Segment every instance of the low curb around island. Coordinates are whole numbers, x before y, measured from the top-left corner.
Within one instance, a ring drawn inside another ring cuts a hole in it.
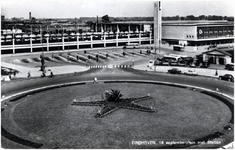
[[[191,90],[201,92],[202,94],[206,94],[216,98],[217,100],[219,96],[222,96],[233,100],[233,97],[227,95],[219,92],[204,88],[201,87],[184,84],[175,83],[169,82],[158,81],[146,80],[99,80],[98,83],[94,83],[96,84],[103,83],[139,83],[154,84],[163,85],[172,86],[180,88],[187,88]],[[15,100],[31,95],[29,94],[34,94],[40,92],[42,92],[48,90],[62,87],[78,85],[93,84],[93,81],[82,81],[78,82],[71,82],[46,86],[25,91],[14,94],[6,97],[2,97],[2,101],[4,104],[4,108],[3,106],[1,112],[3,112],[5,107],[7,107],[6,103],[17,101]],[[28,144],[24,144],[24,142],[32,144],[31,146],[31,147],[35,147],[33,146],[32,145],[36,145],[37,149],[38,148],[44,145],[40,143],[35,143],[21,138],[10,133],[7,134],[10,134],[13,138],[13,139],[17,138],[21,140],[19,141],[23,141],[23,142],[19,144],[27,145]],[[234,106],[235,105],[230,102],[224,99],[223,100],[219,100],[229,107],[230,110],[232,114],[232,118],[229,123],[232,124],[234,124],[234,110],[233,108]],[[235,142],[232,142],[228,144],[219,148],[220,149],[224,149],[231,146]],[[1,128],[5,130],[1,125]],[[223,101],[225,100],[226,102]]]

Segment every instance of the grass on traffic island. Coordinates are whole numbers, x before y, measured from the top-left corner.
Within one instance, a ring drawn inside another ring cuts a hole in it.
[[[2,113],[2,126],[8,131],[18,137],[39,143],[43,143],[43,148],[100,148],[157,148],[162,146],[156,145],[133,145],[132,141],[170,140],[168,139],[179,140],[185,139],[194,140],[202,138],[220,131],[224,126],[228,124],[231,118],[231,112],[227,106],[216,98],[202,93],[184,88],[178,88],[162,85],[126,83],[100,83],[98,84],[90,84],[84,85],[63,87],[33,94],[10,103]],[[105,90],[114,88],[121,91],[124,96],[123,98],[140,97],[147,95],[151,96],[150,100],[136,102],[136,104],[143,106],[151,106],[157,113],[151,113],[127,109],[119,109],[101,118],[94,116],[100,110],[100,106],[72,106],[71,104],[75,99],[80,102],[89,102],[102,100],[101,95]],[[3,141],[2,146],[6,148],[14,147]],[[223,146],[223,142],[221,145],[215,145],[218,147]]]

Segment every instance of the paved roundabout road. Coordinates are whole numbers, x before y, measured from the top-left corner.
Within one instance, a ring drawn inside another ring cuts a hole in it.
[[[225,124],[221,123],[221,130],[224,134],[222,138],[219,134],[214,132],[208,135],[213,137],[205,137],[197,138],[198,141],[202,141],[206,138],[212,140],[216,139],[212,136],[218,136],[216,138],[224,140],[222,144],[208,145],[214,148],[216,147],[220,147],[233,141],[233,127],[231,131],[224,130],[223,125],[233,124],[233,105],[233,101],[228,97],[233,97],[234,93],[233,83],[218,80],[213,78],[201,77],[191,77],[180,75],[173,75],[162,73],[149,72],[143,71],[139,71],[131,69],[125,69],[112,68],[108,69],[91,69],[85,72],[64,75],[56,76],[53,78],[37,78],[14,80],[6,84],[2,82],[2,93],[5,97],[5,100],[3,97],[2,106],[2,111],[9,112],[8,107],[3,104],[10,104],[8,97],[15,94],[26,91],[38,88],[55,85],[66,86],[68,84],[76,84],[79,82],[88,82],[94,87],[92,84],[94,78],[96,77],[100,83],[95,85],[99,88],[99,84],[101,89],[105,91],[105,87],[101,88],[103,84],[109,81],[116,81],[113,84],[115,89],[116,82],[118,87],[121,81],[129,82],[130,84],[134,83],[133,87],[130,86],[129,88],[138,89],[144,91],[142,88],[138,88],[137,84],[144,82],[145,84],[150,81],[162,85],[169,85],[173,86],[173,88],[169,88],[172,92],[170,97],[178,96],[181,91],[174,91],[174,87],[178,90],[178,87],[184,87],[188,88],[192,91],[196,89],[196,91],[203,93],[204,89],[211,90],[204,93],[223,102],[230,112],[230,117],[228,116],[225,120]],[[179,148],[188,147],[183,144],[175,144],[165,145],[154,147],[141,147],[138,142],[136,143],[132,143],[132,146],[128,145],[124,146],[110,147],[106,145],[103,147],[94,145],[90,147],[75,147],[78,148],[175,148],[174,146]],[[2,131],[7,135],[3,136],[2,144],[7,148],[15,148],[8,145],[13,143],[9,139],[14,135],[9,132],[11,131],[5,130],[7,124],[1,124],[6,126],[4,128],[2,125]],[[16,137],[20,139],[18,141],[31,143],[31,147],[40,148],[55,148],[56,146],[48,145],[48,147],[44,146],[39,143],[35,143],[26,139],[22,139],[18,136]],[[22,143],[18,145],[16,143],[14,147],[21,148],[26,148],[25,144],[21,145]],[[189,146],[197,148],[201,145],[205,147],[203,144],[197,145],[193,144]],[[218,93],[218,91],[214,93],[215,89],[219,89],[219,92],[229,96],[224,96]],[[110,136],[110,139],[115,139],[114,137]],[[60,148],[69,148],[63,146]],[[9,107],[9,109],[13,109],[13,107]],[[127,92],[130,89],[126,88]],[[152,96],[155,93],[152,91]],[[196,93],[195,97],[198,95]],[[216,128],[215,131],[218,131]],[[218,110],[222,112],[222,110]]]

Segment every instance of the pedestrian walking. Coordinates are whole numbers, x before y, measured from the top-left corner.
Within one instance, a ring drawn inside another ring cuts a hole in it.
[[[16,75],[16,71],[13,72],[14,78]]]
[[[50,77],[54,77],[54,75],[52,71],[50,73]]]
[[[41,77],[45,77],[47,75],[43,72],[42,71]]]
[[[93,83],[97,83],[97,78],[95,76]]]
[[[218,72],[216,68],[215,76],[219,75],[218,74]]]
[[[28,73],[28,76],[26,77],[30,78],[31,76],[30,70]]]

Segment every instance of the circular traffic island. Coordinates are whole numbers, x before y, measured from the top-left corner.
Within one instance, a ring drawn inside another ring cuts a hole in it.
[[[7,148],[14,148],[14,146],[20,148],[30,147],[41,148],[94,148],[98,149],[109,148],[172,148],[193,147],[197,148],[206,147],[219,147],[229,142],[230,139],[224,137],[224,126],[228,125],[231,121],[232,115],[231,110],[228,105],[214,96],[203,93],[199,90],[180,86],[179,87],[161,84],[125,82],[106,82],[102,83],[89,83],[81,85],[63,86],[39,92],[26,96],[20,97],[9,102],[2,110],[2,147]],[[217,143],[208,143],[208,141],[212,142],[217,140]],[[107,100],[111,97],[114,100]],[[234,131],[225,131],[229,133]],[[11,140],[17,138],[20,140]]]

